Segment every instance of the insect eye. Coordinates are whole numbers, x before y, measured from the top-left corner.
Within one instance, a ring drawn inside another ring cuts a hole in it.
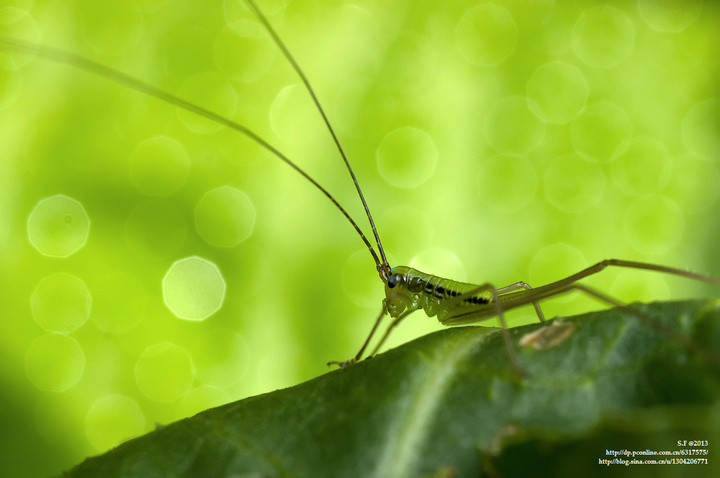
[[[389,278],[387,284],[389,288],[394,288],[399,282],[401,278],[399,274],[392,274]]]

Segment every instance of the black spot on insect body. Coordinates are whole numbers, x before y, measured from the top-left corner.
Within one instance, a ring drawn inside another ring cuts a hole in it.
[[[468,298],[463,301],[476,305],[489,303],[489,300],[483,297],[477,296],[472,296]]]
[[[430,294],[434,293],[433,292],[434,287],[432,283],[428,281],[425,285],[424,289],[425,293]]]

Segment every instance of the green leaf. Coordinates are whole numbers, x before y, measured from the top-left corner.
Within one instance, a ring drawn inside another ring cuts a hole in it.
[[[478,326],[443,330],[342,370],[333,371],[297,386],[228,404],[153,431],[101,456],[89,459],[64,475],[70,477],[344,477],[506,476],[513,475],[584,476],[618,469],[601,464],[599,460],[616,458],[606,454],[606,450],[663,450],[714,449],[720,438],[720,366],[714,362],[720,354],[720,306],[716,300],[638,305],[556,320],[574,324],[574,332],[552,348],[517,347],[519,361],[528,377],[522,379],[512,372],[501,334]],[[639,456],[635,459],[707,459],[709,465],[634,465],[632,475],[673,476],[692,472],[693,476],[718,476],[718,460],[711,455]],[[512,329],[513,341],[544,326],[539,324]],[[709,446],[678,447],[677,440],[706,440]]]

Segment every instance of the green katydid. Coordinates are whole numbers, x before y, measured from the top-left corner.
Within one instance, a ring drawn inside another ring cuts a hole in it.
[[[253,0],[244,0],[251,11],[255,14],[284,56],[298,74],[326,124],[349,173],[363,206],[372,231],[374,244],[367,238],[360,227],[350,215],[328,191],[286,155],[250,129],[236,122],[128,75],[73,53],[12,39],[0,39],[0,47],[34,53],[48,60],[69,65],[92,73],[201,116],[244,134],[291,167],[325,195],[345,217],[355,230],[371,255],[385,290],[381,310],[360,350],[349,360],[329,363],[344,367],[361,359],[385,316],[389,315],[394,318],[370,355],[374,355],[382,346],[392,330],[413,311],[421,309],[429,316],[436,316],[441,324],[449,326],[478,323],[493,317],[498,318],[512,367],[520,374],[521,369],[504,315],[506,311],[525,305],[532,305],[540,321],[545,321],[540,305],[541,300],[574,290],[580,290],[614,305],[621,305],[609,296],[583,286],[578,282],[609,267],[646,270],[671,274],[720,286],[720,279],[676,268],[634,261],[613,259],[602,261],[566,278],[534,288],[522,281],[503,287],[495,287],[492,283],[476,284],[455,281],[424,273],[414,268],[404,266],[390,267],[375,224],[359,183],[335,133],[308,79],[273,27]]]

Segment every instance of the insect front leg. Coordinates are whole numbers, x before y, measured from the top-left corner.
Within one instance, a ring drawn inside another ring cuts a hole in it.
[[[326,364],[329,366],[336,365],[342,368],[355,363],[361,359],[364,352],[379,326],[379,325],[383,318],[387,313],[387,308],[385,303],[383,300],[383,305],[380,313],[375,321],[373,326],[368,336],[362,346],[358,352],[355,357],[341,362],[339,361],[331,361]],[[381,340],[384,341],[385,337]]]
[[[391,332],[403,319],[416,310],[415,308],[411,310],[407,310],[394,319],[391,323],[387,328],[384,334],[381,339],[375,347],[371,355],[372,356],[378,353],[379,350],[389,336]]]

